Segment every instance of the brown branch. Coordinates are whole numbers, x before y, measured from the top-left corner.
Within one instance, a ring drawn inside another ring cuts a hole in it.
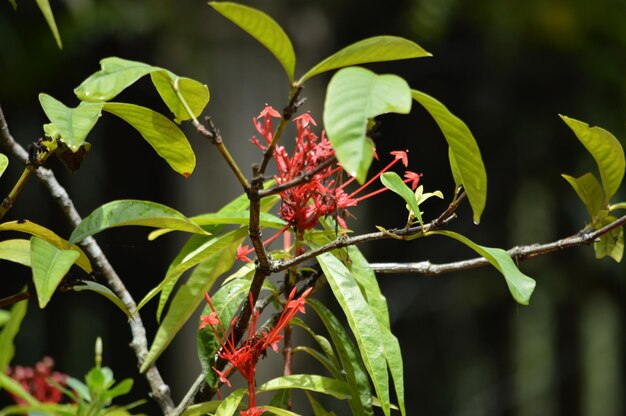
[[[93,238],[89,237],[83,241],[82,246],[101,272],[110,287],[122,301],[132,314],[136,308],[136,303],[96,242]],[[60,207],[71,225],[75,228],[82,220],[67,192],[58,182],[54,174],[51,170],[39,167],[35,172],[36,176],[44,185],[52,197]],[[150,386],[152,396],[161,408],[164,414],[168,414],[174,407],[169,388],[162,378],[157,367],[153,365],[146,371],[145,376]],[[134,319],[128,321],[132,335],[131,347],[137,357],[139,368],[143,362],[148,352],[146,332],[139,313],[134,313]],[[28,159],[28,154],[24,148],[16,142],[11,135],[4,115],[0,106],[0,146],[25,164]]]
[[[625,224],[626,222],[626,216],[624,216],[599,229],[592,232],[584,232],[549,243],[513,247],[507,251],[512,258],[516,261],[522,261],[558,251],[590,244],[594,243],[598,238]],[[436,276],[449,273],[468,270],[486,266],[491,264],[483,257],[470,259],[461,261],[442,264],[434,264],[428,261],[424,261],[411,263],[371,263],[370,265],[376,273],[414,273],[429,276]]]
[[[4,308],[8,306],[12,305],[23,300],[28,299],[32,296],[29,290],[25,290],[23,291],[9,296],[4,298],[0,299],[0,308]]]
[[[331,156],[315,167],[315,168],[308,172],[304,172],[304,173],[289,181],[279,185],[277,185],[266,190],[259,190],[259,197],[261,198],[276,194],[303,183],[309,182],[313,177],[316,174],[320,172],[337,161],[335,156]]]

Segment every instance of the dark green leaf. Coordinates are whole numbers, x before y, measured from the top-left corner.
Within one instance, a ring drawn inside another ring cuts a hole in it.
[[[435,234],[444,235],[453,238],[469,247],[486,259],[503,275],[510,291],[514,299],[519,303],[523,305],[528,305],[531,296],[535,288],[536,284],[535,280],[524,274],[519,270],[507,252],[501,249],[481,246],[473,242],[464,236],[454,232],[446,230],[432,231],[427,234]]]
[[[466,192],[473,211],[473,217],[475,224],[479,222],[486,203],[487,187],[487,177],[479,148],[471,132],[464,122],[454,115],[441,103],[428,95],[416,90],[412,90],[413,99],[420,103],[431,115],[441,130],[450,148],[452,171],[456,182],[460,181]]]
[[[176,123],[198,117],[202,112],[208,103],[210,98],[209,90],[207,86],[199,82],[189,78],[179,77],[167,71],[159,71],[150,73],[152,81],[161,97],[167,106],[174,115]],[[185,107],[176,93],[175,86],[176,86],[193,114],[190,115]]]
[[[290,83],[293,81],[296,59],[292,44],[290,40],[282,28],[268,15],[256,9],[235,3],[229,2],[215,2],[213,1],[208,4],[217,11],[249,34],[269,50],[276,58],[283,67],[289,79]]]
[[[0,332],[0,375],[5,373],[7,368],[14,356],[15,349],[14,342],[15,337],[19,331],[22,322],[27,312],[28,303],[27,299],[17,303],[12,306],[9,319],[5,324]]]
[[[126,306],[118,296],[107,287],[98,283],[91,281],[87,280],[83,280],[78,283],[71,288],[77,292],[88,290],[97,293],[106,298],[117,306],[120,310],[126,314],[129,319],[132,319],[132,314],[128,310]]]
[[[414,42],[400,37],[392,36],[377,36],[359,41],[344,48],[323,60],[312,68],[299,79],[298,83],[302,83],[308,79],[318,74],[334,69],[367,63],[389,61],[431,56],[431,54],[427,52]]]
[[[300,389],[317,392],[330,395],[336,398],[343,400],[350,398],[350,391],[346,383],[339,380],[334,379],[317,375],[301,374],[296,375],[282,376],[271,380],[259,386],[257,390],[261,392],[271,391],[281,389]]]
[[[31,239],[31,264],[33,275],[33,280],[40,308],[44,308],[47,304],[57,288],[57,287],[79,256],[78,252],[70,249],[66,250],[61,250],[45,240],[34,236]]]
[[[397,173],[393,172],[386,172],[381,175],[380,179],[384,186],[400,196],[404,199],[415,218],[417,218],[420,224],[422,223],[421,213],[414,193],[403,181]]]
[[[60,35],[56,24],[55,19],[48,0],[35,0],[46,21],[52,33],[59,48],[62,49],[63,47]]]
[[[602,235],[598,241],[594,243],[594,248],[597,260],[608,256],[619,263],[623,257],[624,245],[624,238],[623,227],[619,227],[606,234]],[[617,218],[610,216],[605,216],[596,227],[598,229],[615,221]]]
[[[607,205],[620,186],[625,173],[626,163],[623,149],[619,142],[611,133],[604,129],[599,127],[591,127],[586,123],[561,115],[562,119],[572,130],[580,141],[594,158],[598,166],[601,180],[605,195],[605,205]]]
[[[369,120],[379,115],[391,112],[405,114],[409,113],[411,108],[411,91],[405,80],[395,75],[388,74],[378,75],[366,69],[358,67],[343,68],[335,74],[328,85],[324,108],[324,122],[328,136],[335,150],[337,158],[349,174],[356,177],[359,183],[363,183],[373,158],[373,144],[366,134]]]
[[[183,132],[171,121],[159,113],[145,107],[132,104],[122,103],[105,103],[103,109],[123,119],[137,130],[142,136],[167,163],[177,172],[187,177],[192,173],[195,167],[196,161],[195,155],[192,148]]]
[[[85,217],[76,229],[71,234],[69,244],[73,244],[104,230],[115,227],[132,225],[174,229],[176,230],[200,234],[208,233],[179,212],[164,205],[148,201],[134,200],[119,200],[104,204]]]
[[[9,0],[9,1],[11,4],[14,10],[17,10],[17,5],[16,0]]]
[[[96,103],[82,102],[75,108],[69,108],[59,101],[52,97],[43,93],[39,93],[39,100],[46,115],[57,130],[65,144],[75,153],[83,144],[87,136],[98,120],[101,115],[101,111],[103,107],[103,103]]]
[[[577,178],[564,174],[561,175],[574,189],[581,200],[585,205],[592,221],[593,222],[598,214],[605,208],[604,204],[605,200],[603,190],[600,184],[592,173],[588,173],[578,178]]]

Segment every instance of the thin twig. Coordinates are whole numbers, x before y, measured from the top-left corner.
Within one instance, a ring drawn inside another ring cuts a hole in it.
[[[335,156],[331,156],[318,165],[313,169],[311,171],[305,172],[293,179],[284,183],[275,186],[268,189],[259,191],[259,195],[261,198],[265,197],[279,193],[303,183],[309,182],[313,177],[316,174],[320,172],[337,161]]]

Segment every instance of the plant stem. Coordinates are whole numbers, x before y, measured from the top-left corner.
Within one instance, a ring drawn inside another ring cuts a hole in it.
[[[12,207],[28,180],[32,175],[36,169],[35,165],[28,163],[25,167],[20,177],[17,181],[7,197],[4,199],[0,205],[0,218],[1,220]]]

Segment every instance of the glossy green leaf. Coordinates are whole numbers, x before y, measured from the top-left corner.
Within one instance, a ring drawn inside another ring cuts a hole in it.
[[[0,231],[14,231],[26,233],[38,237],[47,241],[59,249],[68,249],[68,242],[50,230],[33,222],[26,220],[19,220],[17,221],[11,221],[0,224]],[[80,254],[76,262],[77,265],[88,273],[92,273],[92,267],[88,258],[79,246],[73,245],[70,248]]]
[[[607,205],[620,186],[625,173],[626,163],[623,149],[619,142],[611,133],[604,129],[599,127],[591,127],[586,123],[561,115],[562,119],[572,130],[580,141],[594,158],[598,166],[601,180],[605,195],[605,205]]]
[[[356,177],[359,183],[363,183],[365,179],[373,158],[373,144],[367,136],[367,126],[369,120],[379,115],[391,112],[405,114],[409,113],[411,108],[411,91],[405,80],[398,76],[389,74],[378,75],[371,71],[358,67],[350,67],[338,71],[332,78],[327,89],[324,108],[324,123],[328,137],[334,147],[337,159],[342,163],[344,169],[351,175]]]
[[[356,246],[348,246],[348,255],[351,261],[350,266],[351,274],[363,290],[364,294],[369,305],[380,326],[387,364],[394,383],[398,405],[402,415],[406,415],[404,395],[404,382],[403,361],[399,341],[391,332],[387,302],[379,287],[376,276],[365,257]]]
[[[609,256],[618,263],[622,260],[624,249],[624,236],[623,227],[618,227],[610,232],[601,236],[599,241],[594,242],[594,248],[597,260]],[[598,229],[617,220],[617,218],[610,216],[605,216],[596,227]]]
[[[231,416],[235,414],[243,397],[246,392],[245,388],[241,388],[234,391],[227,396],[222,402],[217,409],[214,416]]]
[[[413,99],[419,103],[428,111],[440,128],[449,146],[452,162],[452,170],[456,181],[460,181],[466,191],[473,213],[474,222],[478,224],[486,203],[487,187],[487,178],[485,168],[478,145],[471,132],[464,122],[453,114],[439,101],[417,90],[412,90]]]
[[[359,352],[339,321],[326,306],[314,299],[308,299],[307,302],[313,309],[317,313],[329,334],[336,349],[345,373],[345,378],[351,393],[349,400],[351,409],[354,414],[367,415],[373,415],[370,383],[368,375],[361,358]]]
[[[132,225],[174,229],[180,231],[202,234],[208,233],[178,211],[164,205],[148,201],[134,200],[118,200],[104,204],[85,217],[71,235],[68,244],[73,244],[104,230],[116,227]]]
[[[342,400],[350,398],[350,391],[346,383],[342,381],[318,375],[301,374],[284,376],[273,379],[263,384],[257,388],[257,392],[264,392],[282,389],[299,389],[326,394]]]
[[[59,101],[52,97],[43,93],[39,93],[39,100],[46,115],[57,130],[65,144],[75,153],[83,144],[88,134],[95,125],[101,115],[101,111],[103,107],[103,103],[96,103],[82,102],[75,108],[69,108]]]
[[[56,247],[45,240],[36,237],[32,237],[31,242],[31,264],[33,275],[33,280],[40,308],[44,308],[47,304],[54,293],[57,287],[78,257],[79,253],[71,249],[65,250],[61,250]]]
[[[282,408],[269,405],[266,405],[262,406],[257,406],[261,409],[263,409],[269,412],[274,415],[279,416],[301,416],[300,414],[289,411]]]
[[[204,295],[221,275],[230,269],[234,262],[237,248],[243,238],[238,229],[222,236],[212,247],[211,255],[203,261],[203,266],[206,273],[194,273],[185,284],[179,288],[170,305],[167,313],[158,329],[153,342],[140,371],[146,371],[169,345],[175,336],[196,310],[200,303],[204,301]]]
[[[213,401],[203,402],[189,406],[184,410],[181,416],[196,416],[205,415],[208,413],[214,413],[219,406],[223,400],[215,400]]]
[[[399,60],[429,56],[433,56],[415,43],[404,38],[393,36],[376,36],[359,41],[344,48],[323,60],[312,68],[300,78],[299,83],[302,83],[308,79],[318,74],[335,69],[367,63]]]
[[[4,154],[0,153],[0,178],[8,166],[9,160],[8,162],[8,158]]]
[[[294,50],[290,40],[284,31],[276,21],[266,14],[256,9],[236,3],[228,2],[218,2],[212,1],[208,4],[217,11],[249,34],[269,50],[275,57],[283,67],[289,79],[290,83],[293,81],[296,59]]]
[[[363,296],[359,287],[354,280],[350,272],[343,263],[330,253],[325,253],[316,257],[332,290],[334,295],[345,314],[349,325],[355,337],[365,366],[369,374],[377,396],[380,400],[384,414],[388,416],[390,412],[390,406],[389,385],[387,364],[381,339],[382,335],[378,325],[372,325],[376,318]]]
[[[514,299],[519,303],[523,305],[528,305],[536,284],[535,280],[524,274],[519,270],[507,252],[501,249],[481,246],[473,242],[464,236],[454,232],[446,230],[430,231],[428,234],[434,234],[443,235],[457,240],[475,251],[490,262],[504,277],[511,293]]]
[[[140,62],[128,60],[116,57],[108,57],[100,61],[101,69],[93,74],[81,83],[74,91],[77,97],[83,101],[98,102],[108,101],[112,99],[139,79],[152,72],[159,71],[163,69]]]
[[[129,319],[132,319],[132,315],[129,311],[126,306],[118,296],[112,291],[107,287],[101,284],[97,283],[93,281],[86,280],[82,280],[76,284],[71,289],[77,292],[84,291],[91,291],[103,296],[116,305],[120,310],[126,314]]]
[[[63,47],[61,39],[51,7],[48,0],[35,0],[46,21],[54,37],[59,49],[63,49]]]
[[[227,327],[233,319],[243,301],[245,300],[249,290],[250,284],[250,280],[241,279],[237,279],[222,286],[211,298],[216,311],[221,322]],[[216,353],[221,346],[220,342],[216,338],[211,328],[206,327],[198,331],[197,338],[199,359],[208,384],[211,386],[217,386],[218,378],[212,368],[215,364]],[[208,315],[212,312],[208,304],[203,310],[202,315]]]
[[[195,155],[192,148],[183,132],[171,121],[159,113],[145,107],[132,104],[122,103],[104,103],[103,110],[111,113],[123,119],[137,130],[142,136],[167,163],[177,172],[187,177],[192,173],[195,167],[196,161]]]
[[[206,85],[192,79],[183,77],[178,77],[173,74],[166,71],[157,71],[150,74],[152,82],[166,105],[174,115],[176,123],[198,117],[202,112],[208,103],[210,98],[208,87]],[[175,92],[175,82],[180,93],[184,99],[192,113],[191,116]]]
[[[8,240],[0,241],[0,259],[11,261],[25,266],[30,267],[31,263],[30,252],[30,241],[25,239],[12,239]]]
[[[409,207],[411,212],[418,220],[421,225],[422,222],[421,213],[414,193],[403,181],[397,173],[393,172],[386,172],[381,175],[380,179],[384,186],[403,198]]]
[[[577,178],[564,174],[561,175],[573,188],[581,200],[585,205],[592,221],[605,208],[604,204],[605,200],[604,196],[604,192],[600,184],[592,173],[587,173],[584,175]]]
[[[28,303],[27,299],[14,304],[11,308],[9,318],[0,331],[0,374],[4,374],[7,368],[14,356],[15,351],[14,340],[20,329],[21,324],[27,312]]]

